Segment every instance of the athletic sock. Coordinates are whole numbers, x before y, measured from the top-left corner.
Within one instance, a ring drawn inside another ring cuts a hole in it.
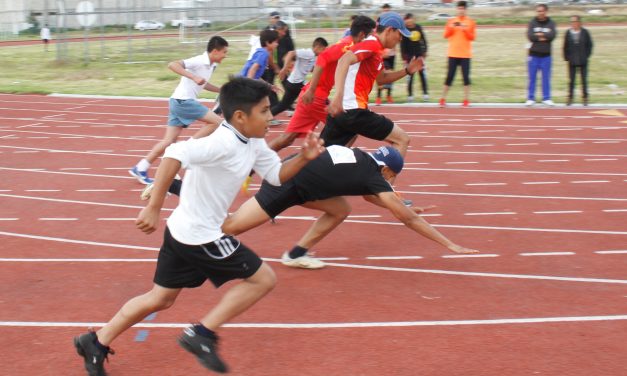
[[[146,159],[142,159],[136,166],[137,170],[142,171],[144,172],[148,170],[151,164]]]
[[[192,326],[195,332],[201,336],[213,339],[214,339],[218,338],[214,331],[211,330],[207,328],[203,325],[199,323]]]
[[[289,253],[289,257],[293,259],[303,256],[307,253],[308,250],[309,249],[298,246],[294,246],[290,251]]]
[[[94,343],[99,350],[105,354],[109,352],[109,347],[102,344],[99,341],[96,336]]]

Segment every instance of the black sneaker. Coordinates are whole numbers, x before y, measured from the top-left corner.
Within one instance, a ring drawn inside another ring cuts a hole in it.
[[[89,376],[106,376],[103,363],[105,359],[108,361],[108,354],[114,354],[113,350],[108,347],[107,346],[105,351],[101,350],[96,344],[97,337],[95,332],[90,330],[89,332],[74,338],[74,345],[79,355],[84,358],[84,364]]]
[[[227,373],[228,371],[227,365],[221,360],[217,353],[217,347],[218,337],[212,338],[199,335],[192,327],[184,329],[183,334],[178,339],[178,344],[186,350],[196,356],[198,360],[202,365],[210,370],[220,373]]]

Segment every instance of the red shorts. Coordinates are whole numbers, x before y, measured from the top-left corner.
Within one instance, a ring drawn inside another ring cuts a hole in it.
[[[328,105],[328,99],[315,96],[311,104],[304,104],[299,96],[294,114],[289,123],[285,131],[287,133],[299,133],[299,137],[304,137],[306,133],[314,130],[318,123],[326,123],[327,112],[326,109]]]

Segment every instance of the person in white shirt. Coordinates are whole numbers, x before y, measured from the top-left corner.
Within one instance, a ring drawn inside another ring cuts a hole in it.
[[[46,53],[48,50],[48,44],[51,38],[51,33],[49,28],[47,24],[46,24],[41,28],[40,32],[40,36],[44,46]]]
[[[168,125],[163,139],[154,146],[145,158],[141,159],[128,173],[137,178],[140,183],[147,184],[153,183],[153,179],[148,176],[148,170],[153,162],[162,155],[165,149],[172,143],[176,142],[183,128],[186,128],[196,120],[201,120],[207,124],[194,137],[201,137],[213,132],[223,119],[196,100],[203,89],[216,93],[220,92],[220,87],[213,85],[209,81],[218,64],[226,57],[228,50],[228,43],[223,37],[215,36],[208,41],[206,52],[188,59],[170,62],[168,68],[181,76],[180,82],[169,100],[169,106]]]
[[[217,329],[247,309],[272,290],[276,282],[273,270],[252,251],[237,239],[222,232],[221,227],[244,179],[253,168],[271,184],[279,185],[292,177],[311,160],[317,158],[325,149],[316,135],[310,132],[297,156],[284,163],[280,162],[278,155],[268,147],[264,139],[271,119],[269,95],[271,88],[267,83],[238,76],[222,86],[220,94],[225,121],[209,136],[174,144],[168,147],[158,169],[149,203],[140,213],[135,223],[137,228],[149,235],[158,228],[160,214],[168,187],[181,166],[187,169],[179,203],[168,219],[163,243],[159,252],[153,286],[149,292],[129,300],[105,326],[96,332],[90,331],[73,339],[78,355],[84,358],[85,367],[90,375],[105,375],[103,364],[111,350],[109,346],[116,337],[151,313],[169,308],[175,301],[182,289],[199,287],[208,279],[217,287],[231,280],[242,279],[240,283],[232,285],[213,309],[196,324],[185,329],[178,340],[182,347],[196,356],[201,364],[212,371],[224,373],[229,370],[217,353]]]
[[[271,108],[272,115],[275,116],[290,108],[298,96],[304,84],[307,74],[311,72],[316,61],[317,56],[327,48],[328,43],[323,37],[318,37],[313,41],[312,48],[293,50],[288,52],[285,57],[285,63],[279,74],[279,78],[284,84],[285,92],[280,102],[275,105]]]

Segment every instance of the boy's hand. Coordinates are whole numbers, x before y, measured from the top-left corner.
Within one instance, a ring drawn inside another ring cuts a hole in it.
[[[338,101],[337,95],[330,103],[327,108],[327,112],[333,117],[334,117],[340,114],[344,111],[341,99],[341,97]]]
[[[314,98],[314,94],[313,90],[308,89],[301,97],[302,102],[305,104],[310,104],[312,103]]]
[[[197,85],[205,85],[207,82],[204,78],[196,76],[195,76],[193,80]]]
[[[301,148],[301,153],[306,160],[312,160],[316,158],[325,151],[325,147],[323,146],[324,142],[323,140],[319,139],[318,135],[312,132],[309,132],[306,137]]]
[[[407,67],[407,70],[412,74],[413,74],[423,69],[424,62],[422,57],[413,57],[410,61]]]
[[[160,209],[147,206],[141,210],[135,222],[136,227],[143,232],[147,234],[150,234],[156,230],[158,226]]]

